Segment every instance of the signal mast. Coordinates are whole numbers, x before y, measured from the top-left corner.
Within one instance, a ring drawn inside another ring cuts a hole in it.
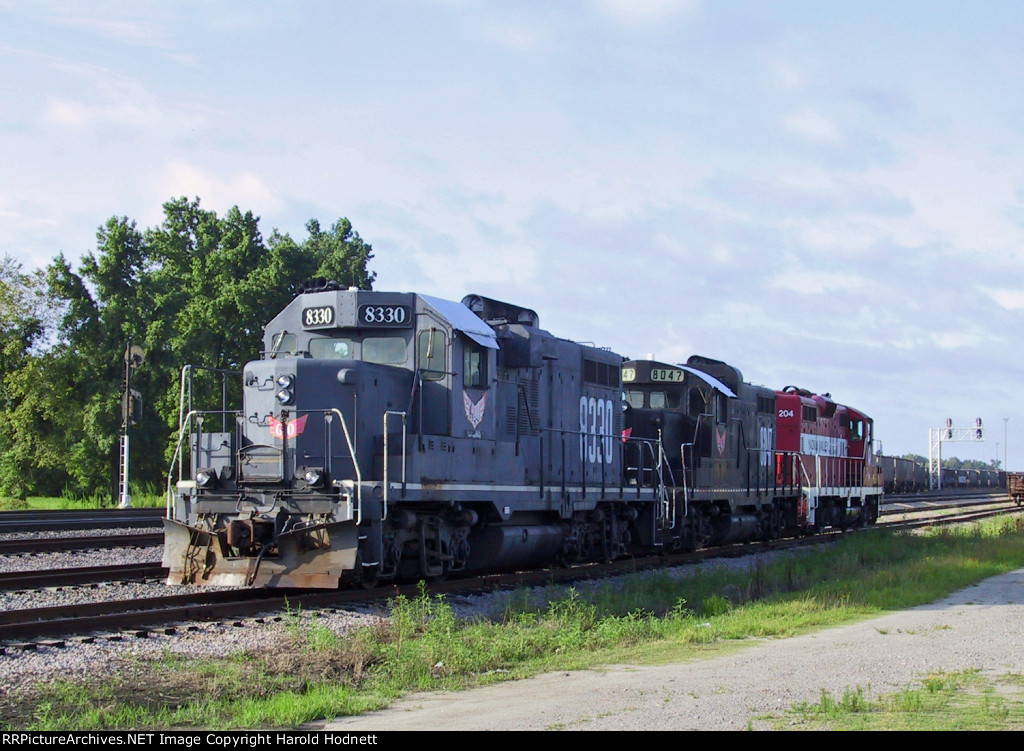
[[[125,365],[125,373],[122,397],[122,417],[119,452],[119,508],[126,509],[131,507],[129,488],[129,428],[133,425],[137,425],[141,417],[142,407],[141,393],[131,388],[131,377],[134,369],[144,361],[145,354],[142,348],[136,345],[132,345],[129,339],[124,355]]]
[[[982,417],[975,420],[974,428],[955,428],[952,418],[947,418],[945,428],[929,428],[929,486],[931,490],[942,489],[942,444],[946,442],[979,442],[984,441],[984,431]]]

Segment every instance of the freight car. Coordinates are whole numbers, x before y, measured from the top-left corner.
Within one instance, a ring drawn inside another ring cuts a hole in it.
[[[928,474],[926,466],[907,458],[886,456],[879,456],[878,461],[883,470],[884,490],[888,493],[909,493],[922,491],[928,489]]]
[[[1024,473],[1018,472],[1005,472],[1007,492],[1009,499],[1015,502],[1018,506],[1024,503]]]
[[[870,454],[872,422],[861,413],[800,389],[773,390],[745,384],[739,371],[719,361],[693,357],[686,367],[629,361],[609,351],[552,336],[529,309],[470,294],[459,303],[425,295],[344,289],[332,284],[309,285],[265,327],[263,357],[243,366],[241,409],[189,410],[181,419],[177,481],[170,482],[164,553],[170,583],[329,587],[348,582],[369,586],[381,580],[444,577],[447,573],[615,558],[638,551],[683,548],[874,522],[881,496],[881,472]]]

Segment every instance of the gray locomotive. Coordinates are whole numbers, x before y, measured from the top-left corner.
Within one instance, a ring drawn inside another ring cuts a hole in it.
[[[244,365],[242,410],[190,411],[181,419],[179,473],[165,522],[164,564],[170,571],[168,582],[333,588],[348,580],[365,585],[392,578],[436,578],[451,572],[526,566],[556,559],[568,562],[620,556],[636,544],[656,545],[664,535],[663,492],[657,471],[626,482],[623,460],[627,445],[651,467],[658,462],[656,442],[644,439],[622,442],[621,357],[605,350],[558,338],[541,329],[535,311],[477,296],[456,303],[424,295],[345,289],[325,284],[307,287],[264,329],[264,357]]]

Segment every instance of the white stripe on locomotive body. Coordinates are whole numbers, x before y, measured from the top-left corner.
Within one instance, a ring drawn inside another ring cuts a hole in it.
[[[800,437],[801,441],[801,454],[809,455],[848,458],[848,439],[838,437],[814,434],[802,433]]]
[[[529,494],[535,497],[541,490],[541,486],[499,485],[476,483],[436,483],[426,484],[408,481],[404,486],[407,490],[419,491],[476,492],[491,494],[498,492]],[[562,486],[556,482],[543,488],[545,493],[580,493],[593,494],[601,491],[608,495],[618,492],[618,486],[602,485],[598,484],[586,485]],[[637,500],[637,487],[628,485],[623,487],[622,496],[624,500]],[[646,500],[656,497],[656,492],[650,488],[640,488],[640,498]],[[363,488],[382,487],[380,482],[363,482]],[[393,491],[403,486],[402,482],[393,480],[390,484]]]

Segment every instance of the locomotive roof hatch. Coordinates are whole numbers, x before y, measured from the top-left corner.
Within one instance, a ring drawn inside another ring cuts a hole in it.
[[[498,349],[496,333],[490,326],[471,311],[465,304],[421,294],[419,296],[433,308],[457,330],[461,332],[480,345],[493,349]]]

